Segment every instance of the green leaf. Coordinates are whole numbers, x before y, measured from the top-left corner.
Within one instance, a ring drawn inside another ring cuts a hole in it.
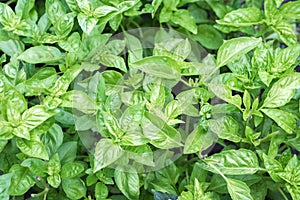
[[[74,19],[75,15],[73,13],[69,13],[60,17],[54,25],[55,31],[56,34],[61,37],[67,37],[72,30],[74,23]]]
[[[141,43],[139,39],[136,37],[132,35],[125,32],[124,33],[125,37],[126,45],[129,51],[130,58],[129,62],[132,63],[136,62],[137,61],[142,59],[143,57],[143,48]]]
[[[198,26],[198,30],[197,34],[192,36],[192,38],[200,43],[200,44],[209,49],[217,49],[222,45],[223,41],[223,35],[212,26],[210,25],[204,24],[202,24]]]
[[[25,50],[20,56],[19,54],[18,59],[24,61],[28,63],[34,64],[43,63],[55,63],[63,59],[63,55],[58,48],[51,46],[35,46]]]
[[[3,200],[9,200],[9,197],[8,190],[11,183],[12,174],[7,173],[9,174],[4,174],[0,176],[0,199]]]
[[[241,8],[230,12],[225,15],[221,20],[217,20],[217,23],[223,25],[237,27],[250,26],[254,24],[258,24],[262,22],[263,16],[261,10],[258,8],[253,7],[249,8]]]
[[[108,196],[108,189],[106,185],[101,182],[98,182],[95,187],[95,194],[96,200],[102,200],[107,198]]]
[[[294,73],[283,77],[276,82],[272,87],[268,93],[266,99],[265,99],[262,107],[274,108],[283,106],[289,102],[290,101],[294,94],[295,89],[299,88],[300,86],[300,74],[298,73]]]
[[[59,125],[55,124],[47,131],[47,132],[42,135],[41,140],[44,144],[47,151],[49,155],[52,155],[57,152],[58,148],[62,145],[63,141],[63,137],[64,135],[62,129]]]
[[[132,64],[135,68],[139,69],[144,72],[161,78],[179,80],[180,78],[180,67],[176,61],[169,57],[163,56],[150,56],[152,57],[147,57]]]
[[[93,171],[96,172],[108,166],[113,163],[120,158],[123,154],[123,152],[120,146],[116,144],[113,143],[112,140],[108,139],[101,139],[97,144],[95,149],[94,160],[94,166],[95,164]]]
[[[181,26],[194,34],[197,34],[197,28],[196,24],[195,19],[190,13],[188,10],[180,9],[173,13],[171,17],[171,21],[176,24]]]
[[[108,67],[112,67],[122,70],[123,72],[127,72],[127,70],[125,62],[123,58],[122,57],[111,54],[103,54],[97,59],[99,59],[98,61],[102,64]]]
[[[44,145],[42,142],[35,140],[26,140],[21,138],[17,138],[16,143],[19,149],[25,154],[32,157],[40,158],[44,160],[48,160],[49,158],[48,154]]]
[[[232,90],[227,86],[223,84],[214,83],[210,83],[209,86],[210,90],[218,97],[223,100],[231,104],[236,106],[237,108],[241,109],[242,100],[240,96],[238,95],[232,95]]]
[[[227,178],[226,180],[227,184],[227,188],[230,195],[233,200],[253,200],[253,198],[250,193],[250,189],[247,185],[247,184],[239,180],[231,179],[232,178]]]
[[[87,190],[85,185],[83,181],[79,178],[72,178],[70,179],[63,179],[62,182],[62,186],[63,190],[66,194],[68,198],[73,199],[80,199],[84,197],[85,197]]]
[[[238,150],[225,150],[220,153],[215,154],[207,158],[205,161],[217,167],[222,173],[230,175],[255,174],[259,169],[260,171],[259,163],[257,157],[253,151],[246,149],[240,149]],[[212,170],[211,168],[208,169]]]
[[[299,190],[300,192],[300,187],[297,187],[292,185],[286,184],[286,187],[288,191],[292,197],[293,200],[297,200],[300,198],[300,194]]]
[[[298,44],[297,38],[290,24],[287,22],[283,20],[279,21],[281,22],[277,22],[275,26],[271,28],[279,35],[279,37],[282,41],[283,42],[289,46],[293,45]]]
[[[154,115],[150,113],[145,113],[145,117],[143,118],[142,123],[143,132],[146,137],[152,141],[150,143],[158,148],[166,149],[171,148],[179,147],[182,146],[181,141],[181,136],[179,132],[177,130],[170,126],[166,124],[166,122],[159,117]]]
[[[10,168],[10,174],[12,174],[11,183],[8,191],[9,195],[12,195],[17,196],[25,194],[35,183],[34,179],[30,173],[29,169],[21,166],[22,165],[16,164]]]
[[[278,125],[279,126],[288,133],[292,134],[295,129],[296,131],[296,116],[293,114],[282,110],[276,109],[262,109],[262,113],[263,112],[269,117],[275,121]]]
[[[66,164],[62,166],[61,171],[61,177],[62,179],[69,178],[73,178],[77,176],[83,172],[85,168],[84,167],[81,163],[77,162],[70,162],[66,163]]]
[[[77,142],[73,141],[69,141],[71,142],[66,142],[62,144],[59,148],[57,152],[61,161],[62,165],[63,164],[70,162],[73,162],[75,160],[77,152]]]
[[[256,47],[262,42],[261,38],[245,37],[238,37],[240,38],[236,38],[229,40],[225,41],[219,49],[218,51],[217,58],[217,67],[221,67],[237,59],[243,55],[247,53]]]
[[[132,167],[128,165],[129,166],[120,167],[116,169],[114,175],[116,183],[116,184],[120,190],[128,199],[132,200],[139,199],[140,192],[139,189],[139,177],[135,169],[135,168]]]
[[[275,56],[274,63],[274,67],[271,68],[271,72],[276,73],[280,73],[285,71],[292,67],[294,67],[298,57],[300,56],[300,45],[292,45],[294,46],[290,46],[282,50]]]
[[[44,106],[40,105],[35,105],[37,106],[34,106],[25,111],[22,115],[22,119],[21,126],[26,128],[29,130],[31,130],[35,128],[51,117],[57,113],[57,111],[53,110],[46,110],[48,109]]]
[[[184,149],[184,154],[190,154],[199,152],[203,151],[207,149],[212,145],[213,145],[214,140],[216,139],[214,134],[212,132],[208,131],[206,131],[203,127],[199,126],[197,126],[188,136],[185,142]]]
[[[46,0],[45,6],[46,8],[46,12],[48,17],[52,23],[53,24],[55,24],[58,18],[66,14],[66,9],[62,3],[61,1],[57,0]]]
[[[19,2],[18,0],[15,8],[16,15],[21,17],[22,19],[26,19],[30,18],[30,14],[34,6],[34,0],[20,0]]]
[[[96,102],[91,98],[84,92],[77,90],[72,90],[68,92],[67,92],[61,96],[61,101],[62,99],[61,106],[63,107],[67,107],[79,110],[80,111],[87,114],[92,114],[96,112]]]
[[[96,25],[98,21],[99,20],[93,17],[89,17],[82,13],[79,13],[77,17],[78,21],[79,24],[83,32],[87,34],[88,35],[90,34]]]
[[[24,50],[24,45],[21,41],[13,39],[10,39],[6,41],[0,41],[0,50],[2,51],[6,54],[10,56],[12,56],[16,54],[18,55],[22,53]]]
[[[26,93],[26,95],[30,95],[31,96],[40,94],[45,93],[43,94],[48,94],[50,93],[49,89],[55,82],[57,78],[57,74],[55,68],[45,67],[47,68],[43,68],[36,73],[30,78],[24,82],[16,86],[21,91]]]
[[[47,164],[46,162],[36,158],[28,158],[22,162],[21,165],[21,166],[26,167],[28,167],[31,172],[35,175],[42,177],[44,177],[46,176],[47,168]]]
[[[61,178],[59,174],[55,173],[47,177],[47,181],[51,187],[52,186],[54,188],[58,188],[60,186],[61,182]]]
[[[281,15],[283,15],[283,17],[289,20],[300,19],[300,3],[299,1],[295,1],[293,2],[289,2],[285,3],[281,6],[279,10]]]
[[[236,143],[241,141],[242,138],[239,135],[238,131],[239,127],[238,126],[238,122],[233,119],[233,118],[229,116],[225,116],[220,118],[210,120],[209,123],[210,130],[217,134],[219,138],[228,140]]]

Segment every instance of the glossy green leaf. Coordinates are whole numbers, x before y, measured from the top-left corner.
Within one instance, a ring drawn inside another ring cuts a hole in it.
[[[77,176],[83,172],[84,171],[84,167],[81,163],[77,162],[70,162],[66,163],[66,164],[62,166],[61,171],[61,177],[62,179],[69,178],[73,178]]]
[[[231,117],[229,116],[225,116],[220,118],[210,120],[209,123],[210,130],[217,134],[219,138],[228,140],[233,142],[237,142],[241,141],[241,137],[239,136],[238,129],[238,122]]]
[[[151,57],[147,57],[134,63],[133,64],[134,67],[148,74],[167,79],[172,79],[179,80],[180,78],[180,67],[177,63],[176,61],[169,57],[163,56],[153,56]]]
[[[114,175],[116,183],[116,184],[120,190],[127,198],[131,200],[138,199],[140,193],[139,188],[139,178],[137,173],[134,168],[130,166],[125,166],[127,167],[117,168],[115,171]]]
[[[55,47],[51,46],[35,46],[25,50],[20,56],[19,54],[18,59],[24,61],[28,63],[34,64],[41,63],[55,63],[61,60],[63,56],[63,55],[60,50]]]
[[[62,144],[59,148],[57,152],[61,161],[62,164],[74,161],[76,157],[77,151],[77,142],[75,141],[69,141],[71,142],[66,142]]]
[[[55,31],[58,36],[63,37],[67,37],[72,30],[74,23],[74,15],[73,13],[69,13],[60,17],[56,23],[54,25]]]
[[[280,22],[276,23],[277,24],[273,27],[272,27],[274,31],[278,34],[279,37],[282,41],[283,42],[289,46],[297,44],[297,38],[290,24],[285,21],[281,20]]]
[[[57,113],[57,111],[53,110],[46,110],[48,109],[44,106],[40,105],[35,105],[37,106],[34,106],[25,111],[22,115],[22,119],[21,126],[27,128],[28,130],[32,130],[33,129]]]
[[[289,102],[293,96],[294,94],[294,90],[298,88],[299,88],[300,82],[300,76],[298,73],[294,73],[283,77],[276,82],[272,87],[268,93],[263,105],[263,107],[274,108],[283,106]],[[284,94],[286,95],[281,95]]]
[[[222,45],[223,41],[223,35],[212,26],[206,24],[202,24],[198,26],[198,33],[192,38],[199,42],[200,42],[200,44],[209,49],[217,49]]]
[[[223,151],[220,153],[215,154],[211,156],[206,159],[206,162],[211,164],[217,167],[222,173],[230,175],[252,174],[256,173],[257,171],[261,169],[256,155],[253,151],[245,149],[240,149],[238,150],[229,150]]]
[[[253,7],[251,8],[242,8],[232,11],[231,12],[226,14],[221,20],[217,20],[217,23],[223,25],[231,26],[235,27],[250,26],[254,24],[258,24],[262,22],[263,17],[260,9]]]
[[[266,114],[269,117],[275,121],[278,125],[279,126],[288,133],[292,134],[294,130],[295,132],[296,126],[296,116],[291,113],[282,110],[276,109],[262,109],[262,112]]]
[[[107,198],[108,194],[108,189],[106,185],[101,182],[98,182],[95,187],[95,194],[96,200],[102,200]]]
[[[261,38],[243,37],[239,37],[241,38],[236,38],[229,40],[225,41],[219,49],[218,51],[217,60],[217,67],[221,67],[237,59],[243,55],[247,53],[256,47],[261,43]]]
[[[71,108],[76,109],[87,114],[90,114],[95,113],[96,107],[96,102],[85,93],[81,91],[77,90],[73,90],[68,92],[67,92],[61,96],[62,101],[61,106],[63,107],[67,107]]]
[[[274,66],[275,67],[271,68],[271,72],[280,73],[285,71],[294,66],[300,54],[300,47],[299,45],[295,45],[286,48],[279,52],[276,56],[274,60]]]
[[[171,21],[176,24],[181,26],[194,34],[197,34],[197,28],[196,23],[194,18],[188,11],[183,9],[179,9],[173,13],[171,17]]]
[[[21,166],[26,167],[28,167],[31,172],[36,175],[41,177],[45,177],[46,176],[47,168],[47,164],[46,162],[41,160],[42,159],[33,158],[29,158],[25,160],[21,163]]]
[[[184,154],[188,154],[200,152],[205,150],[209,148],[213,143],[216,138],[215,137],[214,133],[204,130],[203,127],[199,126],[197,126],[188,136],[185,142],[184,149]]]
[[[11,183],[12,174],[5,174],[0,176],[0,199],[5,200],[9,200],[9,197],[8,190]]]
[[[117,160],[122,156],[123,152],[120,146],[116,144],[114,144],[112,140],[106,139],[101,139],[97,144],[95,149],[94,160],[94,166],[95,164],[93,171],[96,172],[108,166],[113,163]]]
[[[19,149],[25,154],[32,157],[40,158],[46,160],[50,159],[49,158],[48,154],[44,145],[42,142],[34,140],[30,140],[30,141],[24,139],[18,138],[16,141],[16,143]]]
[[[241,181],[229,178],[226,179],[227,184],[227,188],[230,195],[233,200],[253,200],[253,198],[250,193],[250,189],[247,185],[247,184]]]
[[[292,20],[295,19],[300,19],[300,2],[298,1],[294,1],[296,2],[288,2],[282,5],[279,10],[280,10],[280,14],[282,14],[284,18]]]
[[[63,133],[62,129],[59,125],[55,124],[47,131],[47,132],[42,135],[41,140],[45,146],[46,149],[48,153],[48,155],[52,155],[57,152],[58,148],[62,145],[63,141]]]
[[[19,164],[14,164],[10,169],[10,173],[12,174],[10,188],[9,186],[8,194],[13,195],[22,195],[26,193],[35,183],[34,179],[28,168],[20,166]]]
[[[61,178],[59,174],[55,173],[47,177],[47,180],[48,184],[54,188],[58,188],[60,186],[61,182]]]
[[[181,141],[181,136],[179,132],[171,126],[167,125],[165,121],[164,121],[160,118],[159,117],[149,113],[144,114],[146,117],[142,120],[142,124],[143,132],[146,137],[151,140],[151,144],[159,148],[166,149],[171,148],[178,147],[182,146]]]
[[[80,199],[86,196],[87,189],[83,181],[79,178],[73,178],[71,179],[63,179],[62,182],[62,187],[68,198],[73,199]]]

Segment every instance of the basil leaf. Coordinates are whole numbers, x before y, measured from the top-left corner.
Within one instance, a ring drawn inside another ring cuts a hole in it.
[[[150,56],[152,57],[147,57],[132,64],[133,67],[139,69],[144,72],[161,78],[179,80],[181,76],[180,73],[180,67],[176,61],[169,57],[163,56]]]
[[[188,11],[188,10],[179,9],[173,13],[171,17],[171,21],[181,26],[194,34],[197,34],[197,28],[196,24],[195,19]]]
[[[85,185],[83,181],[79,178],[73,178],[71,179],[63,179],[62,182],[62,187],[68,198],[73,199],[80,199],[84,197],[85,197],[87,190]]]
[[[202,24],[198,26],[198,32],[197,34],[192,36],[192,38],[200,43],[200,44],[209,49],[217,49],[222,45],[223,41],[223,35],[212,26],[210,25],[204,24]]]
[[[253,151],[245,149],[241,149],[237,150],[227,150],[223,151],[220,153],[215,154],[205,159],[205,162],[213,165],[217,167],[222,173],[230,175],[252,174],[256,173],[259,170],[261,170],[257,157]],[[212,171],[211,167],[209,170]]]
[[[120,146],[116,144],[114,144],[112,140],[108,139],[101,139],[97,144],[95,149],[94,160],[94,167],[93,171],[96,172],[108,166],[113,163],[117,160],[122,156],[123,152]]]
[[[272,87],[268,93],[262,107],[274,108],[283,106],[289,102],[293,96],[294,94],[294,90],[300,87],[300,75],[297,73],[296,73],[285,76],[277,81]],[[284,94],[286,95],[281,95]]]
[[[62,144],[59,148],[57,152],[59,156],[60,161],[61,159],[61,164],[64,164],[69,162],[73,162],[75,160],[77,152],[77,142],[75,141],[69,141],[71,142],[66,142]]]
[[[139,178],[135,168],[134,168],[130,166],[125,166],[127,167],[120,167],[116,169],[114,175],[116,183],[116,184],[122,193],[129,199],[138,199],[139,195],[140,195],[139,186]]]
[[[10,173],[12,174],[11,183],[8,191],[9,195],[22,195],[26,193],[35,183],[34,179],[30,173],[29,169],[21,166],[22,165],[16,164],[10,168]]]
[[[281,20],[280,22],[277,22],[275,26],[271,28],[279,35],[279,37],[283,42],[289,46],[297,44],[297,38],[290,24],[285,21]]]
[[[221,20],[217,20],[217,23],[223,25],[231,26],[236,27],[250,26],[254,24],[258,24],[262,22],[263,16],[260,9],[258,8],[252,7],[250,8],[241,8],[230,12],[225,15]]]
[[[261,109],[261,111],[267,115],[269,117],[275,121],[278,125],[279,126],[288,133],[291,134],[296,128],[296,116],[291,113],[282,110],[276,109]]]
[[[12,174],[4,174],[0,176],[0,199],[5,200],[9,200],[9,197],[8,190],[11,183]]]
[[[64,136],[62,129],[59,125],[55,124],[48,130],[48,131],[41,136],[41,141],[43,142],[48,153],[48,155],[52,155],[57,152],[58,148],[62,145],[63,141],[63,134]]]
[[[55,63],[59,61],[63,58],[63,54],[60,51],[60,50],[55,47],[51,46],[35,46],[25,50],[20,56],[19,54],[18,59],[24,61],[28,63],[34,64],[43,63]]]
[[[229,178],[226,179],[227,184],[227,188],[230,195],[233,200],[253,200],[253,198],[250,193],[250,189],[247,185],[247,184],[241,181]]]
[[[221,67],[237,59],[243,55],[247,53],[256,47],[262,42],[261,38],[245,37],[239,37],[241,38],[236,38],[229,40],[225,41],[219,49],[218,51],[217,60],[217,67]]]
[[[36,175],[41,177],[45,177],[46,176],[47,168],[47,163],[39,159],[35,158],[28,158],[22,162],[21,165],[21,166],[26,167],[28,167],[32,173]]]
[[[101,182],[98,182],[95,187],[95,194],[96,200],[102,200],[107,198],[108,196],[108,189],[106,185]]]
[[[238,129],[238,122],[233,119],[233,118],[229,116],[225,116],[221,118],[215,119],[210,120],[209,123],[210,130],[217,134],[219,138],[228,140],[234,142],[240,142],[242,138],[239,136]]]
[[[154,115],[149,113],[145,113],[145,117],[143,118],[142,123],[143,132],[146,137],[152,141],[150,143],[158,148],[166,149],[171,148],[179,147],[183,145],[181,143],[181,136],[179,132],[171,126],[167,125],[165,121],[164,121],[160,118]]]
[[[62,166],[61,171],[61,177],[62,179],[69,178],[73,178],[77,176],[83,172],[84,171],[84,167],[81,163],[77,162],[70,162],[66,163],[66,164]]]
[[[296,2],[289,2],[285,3],[281,6],[279,10],[281,15],[283,15],[283,17],[290,20],[299,19],[300,19],[300,2],[298,1],[294,1]]]
[[[19,149],[25,154],[32,157],[40,158],[46,160],[50,159],[49,158],[48,154],[44,145],[42,142],[31,139],[32,140],[27,140],[19,138],[16,141],[16,143]]]
[[[185,142],[184,149],[184,154],[187,154],[196,153],[200,151],[203,151],[209,148],[213,143],[215,139],[216,139],[214,134],[212,132],[204,130],[203,127],[199,126],[197,126],[188,136]]]

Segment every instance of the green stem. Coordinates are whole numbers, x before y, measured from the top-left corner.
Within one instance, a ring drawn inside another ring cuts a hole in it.
[[[11,0],[7,2],[6,1],[6,5],[9,5],[17,1],[18,0]]]
[[[281,195],[283,196],[284,200],[289,200],[287,196],[285,194],[279,186],[278,189]]]

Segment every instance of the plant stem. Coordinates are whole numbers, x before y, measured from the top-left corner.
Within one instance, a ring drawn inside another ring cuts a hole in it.
[[[289,200],[287,196],[285,194],[279,186],[278,189],[281,195],[283,196],[284,200]]]

